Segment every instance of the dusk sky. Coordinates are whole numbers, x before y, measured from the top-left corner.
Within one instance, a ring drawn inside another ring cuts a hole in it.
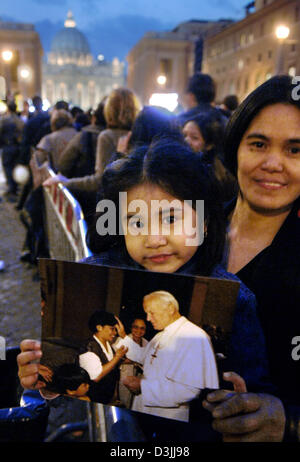
[[[192,19],[215,20],[223,18],[241,19],[244,15],[244,7],[249,1],[243,0],[111,0],[0,0],[0,19],[5,20],[10,20],[33,23],[40,34],[42,43],[46,54],[49,50],[53,36],[63,26],[68,10],[72,10],[78,28],[86,34],[93,54],[103,53],[109,59],[116,55],[123,60],[131,47],[149,30],[170,30],[180,22]]]

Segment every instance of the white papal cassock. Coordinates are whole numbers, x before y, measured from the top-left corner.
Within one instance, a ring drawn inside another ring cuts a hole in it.
[[[144,373],[141,382],[141,394],[134,398],[132,409],[136,411],[143,412],[163,417],[184,421],[188,421],[189,413],[189,401],[197,397],[202,388],[218,388],[218,377],[215,357],[210,340],[206,332],[182,316],[152,338],[145,349],[141,347],[127,336],[118,342],[118,347],[122,344],[128,348],[127,357],[143,365]]]

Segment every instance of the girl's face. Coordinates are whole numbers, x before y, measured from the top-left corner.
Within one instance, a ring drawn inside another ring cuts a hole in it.
[[[198,249],[198,245],[186,245],[196,234],[196,227],[197,221],[196,212],[187,204],[185,204],[169,194],[156,185],[148,184],[143,184],[134,187],[129,190],[127,194],[127,208],[121,206],[121,211],[123,230],[128,229],[124,236],[127,250],[131,258],[148,270],[159,272],[174,272],[191,259]],[[135,200],[143,201],[145,206],[134,211],[130,210],[130,203]],[[153,208],[153,201],[162,201],[164,200],[169,202],[158,209]],[[151,225],[154,221],[158,228],[155,233],[151,231]],[[176,200],[179,207],[175,206],[171,208],[167,205]]]
[[[203,150],[205,146],[205,142],[201,132],[197,124],[193,121],[188,121],[185,125],[183,129],[183,133],[185,141],[189,144],[193,151],[198,152],[204,151]]]
[[[280,213],[289,210],[294,202],[300,195],[300,110],[292,105],[279,103],[264,107],[252,121],[242,139],[238,151],[238,181],[244,200],[253,208],[264,213]]]

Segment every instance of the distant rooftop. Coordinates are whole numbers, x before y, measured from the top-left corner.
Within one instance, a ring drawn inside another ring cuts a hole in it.
[[[35,30],[35,28],[33,24],[27,23],[21,23],[2,21],[0,17],[0,29],[5,30],[31,30],[31,31]]]

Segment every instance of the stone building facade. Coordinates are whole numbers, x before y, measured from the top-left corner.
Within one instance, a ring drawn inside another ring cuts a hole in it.
[[[71,12],[69,12],[63,28],[54,36],[51,46],[51,50],[47,58],[47,62],[43,64],[43,73],[42,96],[45,99],[52,105],[59,100],[66,100],[72,105],[76,105],[86,110],[90,108],[95,108],[100,101],[105,95],[109,94],[112,89],[124,85],[124,63],[120,62],[118,58],[114,58],[112,62],[105,61],[102,57],[96,60],[92,56],[88,42],[85,36],[76,26],[75,21]]]
[[[35,30],[32,24],[9,22],[0,21],[0,99],[4,99],[7,92],[11,95],[17,93],[21,94],[24,98],[31,97],[32,95],[41,93],[42,77],[42,61],[43,51],[38,34]]]
[[[294,75],[300,75],[300,0],[256,0],[255,12],[249,14],[242,20],[231,25],[219,33],[205,40],[203,54],[203,72],[209,73],[214,79],[217,85],[217,101],[221,102],[227,94],[236,94],[241,102],[253,89],[270,77],[279,73]],[[289,26],[290,34],[286,40],[279,40],[276,36],[276,28],[280,25]]]
[[[135,91],[143,104],[148,104],[152,94],[183,94],[187,83],[188,77],[193,74],[194,70],[201,70],[202,44],[206,36],[213,31],[218,32],[233,21],[228,20],[221,20],[216,22],[197,20],[192,20],[179,24],[176,28],[171,31],[161,32],[148,32],[130,51],[127,57],[128,65],[128,72],[127,83],[129,87]],[[158,77],[166,77],[158,82]]]

